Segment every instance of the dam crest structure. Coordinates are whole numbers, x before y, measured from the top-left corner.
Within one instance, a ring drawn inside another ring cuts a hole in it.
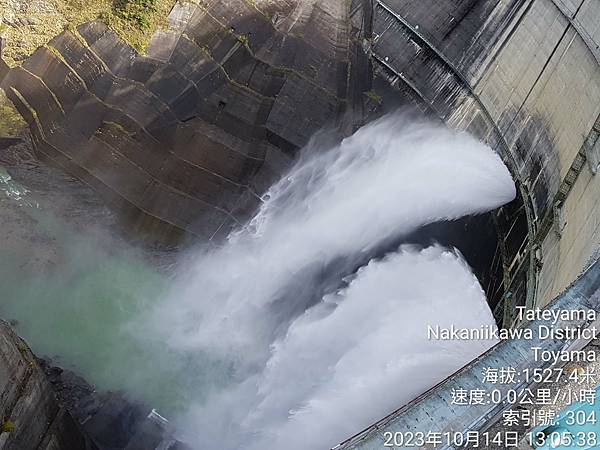
[[[54,37],[19,66],[11,67],[0,61],[0,86],[28,124],[36,155],[89,184],[122,214],[131,229],[165,243],[178,242],[187,232],[203,240],[218,239],[249,219],[267,188],[292,164],[298,153],[324,125],[346,137],[362,125],[399,108],[415,110],[454,129],[471,133],[497,151],[513,176],[519,194],[513,202],[485,215],[427,227],[426,238],[433,237],[459,247],[481,282],[498,325],[506,328],[536,325],[520,323],[516,308],[586,308],[600,312],[596,294],[600,277],[600,178],[596,175],[600,164],[600,2],[593,0],[230,0],[191,2],[181,0],[171,10],[168,27],[155,33],[144,55],[136,51],[101,21],[87,23]],[[452,387],[482,387],[476,375],[490,361],[536,367],[530,343],[503,342],[406,406],[337,447],[347,449],[379,448],[382,430],[449,429],[463,431],[485,429],[501,411],[485,406],[459,410],[446,402]],[[30,354],[19,352],[19,340],[8,331],[0,328],[8,350],[0,355],[9,367],[25,367]],[[547,350],[565,349],[572,341],[542,342]],[[39,373],[17,371],[25,384]],[[5,383],[1,391],[18,397],[16,393]],[[573,325],[582,329],[591,325],[582,319]],[[38,442],[50,439],[39,429]],[[39,398],[29,402],[32,415]]]

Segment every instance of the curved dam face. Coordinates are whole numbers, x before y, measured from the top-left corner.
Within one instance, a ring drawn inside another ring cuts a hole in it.
[[[367,30],[366,40],[375,69],[375,88],[387,93],[389,83],[399,96],[412,102],[453,127],[470,132],[485,141],[500,154],[511,171],[520,191],[521,203],[501,220],[499,229],[505,272],[506,323],[512,323],[510,310],[516,303],[544,305],[569,284],[593,258],[599,242],[597,200],[600,183],[595,175],[598,162],[598,132],[600,125],[600,33],[597,25],[600,18],[600,5],[593,1],[480,1],[452,2],[383,0],[371,2],[354,1],[353,18],[355,29],[365,29],[365,20],[372,16],[372,28]]]
[[[323,126],[335,126],[348,111],[350,68],[349,5],[344,1],[272,1],[246,2],[234,0],[178,3],[170,15],[170,28],[155,35],[143,57],[100,22],[89,23],[71,31],[66,31],[35,52],[22,66],[9,71],[1,85],[30,125],[38,154],[53,161],[93,186],[125,212],[140,229],[150,230],[166,238],[185,230],[207,239],[218,233],[225,234],[233,225],[243,222],[259,202],[259,197],[288,163],[298,148]]]
[[[546,304],[583,269],[599,243],[594,205],[600,104],[599,52],[597,22],[600,7],[593,0],[569,2],[545,0],[443,2],[377,1],[254,2],[220,1],[177,4],[169,16],[170,28],[155,35],[145,56],[141,56],[98,21],[58,35],[18,68],[4,71],[3,89],[29,122],[38,154],[55,162],[99,190],[138,227],[167,239],[186,230],[207,239],[245,221],[260,201],[260,196],[313,134],[323,127],[336,127],[346,134],[360,123],[399,105],[411,104],[454,127],[475,134],[502,155],[519,187],[519,200],[490,217],[498,242],[490,246],[488,235],[480,237],[491,249],[478,272],[481,279],[503,272],[502,283],[486,287],[498,322],[512,323],[511,311],[516,304]],[[490,267],[496,253],[503,269]]]
[[[515,306],[546,306],[597,258],[600,241],[600,179],[596,174],[600,160],[600,3],[596,0],[352,0],[253,0],[178,2],[169,17],[169,28],[157,33],[142,56],[99,21],[65,31],[35,52],[20,68],[0,66],[0,86],[29,124],[36,153],[91,185],[123,213],[134,229],[170,242],[188,232],[204,240],[222,236],[251,216],[268,187],[288,168],[299,150],[322,128],[334,128],[344,137],[360,125],[398,108],[409,106],[454,128],[474,134],[500,154],[517,184],[518,196],[513,202],[487,214],[447,224],[434,224],[407,239],[423,243],[432,238],[460,247],[485,289],[497,323],[508,327],[516,325]],[[564,303],[572,306],[578,299],[568,295]],[[496,354],[511,350],[501,346]]]

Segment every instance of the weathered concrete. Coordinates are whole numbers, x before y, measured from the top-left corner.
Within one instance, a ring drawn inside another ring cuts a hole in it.
[[[498,151],[511,170],[519,188],[521,200],[520,211],[498,210],[499,229],[506,236],[499,244],[505,267],[505,290],[519,304],[545,304],[564,288],[586,265],[600,242],[595,198],[600,184],[585,162],[586,155],[595,144],[598,134],[592,130],[600,115],[600,66],[598,62],[598,3],[593,1],[516,0],[501,2],[485,1],[451,2],[382,0],[373,2],[373,37],[368,43],[378,75],[392,84],[403,98],[412,91],[412,99],[453,127],[474,133]],[[363,2],[355,0],[353,12],[355,28],[362,23]],[[559,237],[555,219],[562,216]],[[518,223],[527,223],[526,233],[516,231],[525,228]]]
[[[0,417],[2,421],[0,432],[0,450],[25,450],[29,449],[48,450],[77,450],[94,449],[81,432],[78,425],[58,403],[53,391],[26,344],[14,334],[9,325],[0,320]]]
[[[245,219],[259,201],[260,195],[288,163],[293,154],[324,124],[334,125],[346,112],[350,68],[347,1],[299,0],[288,2],[228,0],[178,4],[170,16],[171,29],[157,34],[148,48],[148,56],[141,56],[99,22],[82,25],[77,32],[64,32],[39,50],[20,67],[10,71],[1,85],[30,124],[38,154],[50,159],[95,187],[143,228],[160,228],[166,237],[184,230],[209,239]]]
[[[510,323],[513,316],[502,312],[519,304],[546,303],[582,270],[600,242],[596,212],[591,206],[598,184],[586,159],[595,147],[598,134],[592,128],[600,114],[600,67],[598,63],[598,4],[592,0],[525,0],[452,2],[381,0],[349,2],[312,0],[243,2],[231,0],[224,2],[178,3],[170,15],[170,28],[155,34],[145,57],[138,54],[101,23],[90,23],[59,35],[17,69],[1,69],[7,94],[30,124],[38,154],[58,164],[96,188],[140,229],[156,232],[167,239],[184,231],[209,239],[244,221],[260,200],[260,196],[317,129],[336,124],[346,133],[368,116],[378,95],[364,95],[371,87],[371,63],[375,68],[377,89],[385,90],[385,104],[413,104],[456,128],[470,131],[493,146],[505,159],[519,186],[520,200],[497,211],[498,246],[505,272],[501,296],[514,299],[500,304],[495,314]],[[382,81],[394,87],[392,94]]]
[[[378,75],[389,82],[404,97],[411,90],[411,99],[455,128],[471,131],[495,148],[506,162],[518,184],[527,225],[524,233],[511,234],[521,220],[515,211],[508,213],[504,207],[497,214],[500,232],[506,231],[502,252],[505,270],[505,298],[504,325],[515,324],[512,312],[515,304],[544,306],[559,293],[597,257],[600,240],[600,212],[597,200],[600,196],[600,179],[596,177],[600,128],[600,69],[598,55],[599,3],[592,1],[526,0],[499,2],[486,1],[450,2],[384,0],[373,2],[373,39],[366,43],[372,52]],[[340,446],[345,449],[371,449],[383,447],[384,432],[428,431],[461,432],[485,429],[488,421],[504,407],[487,404],[462,407],[450,404],[452,388],[491,390],[480,380],[483,367],[542,368],[542,363],[534,360],[532,351],[535,341],[520,340],[503,342],[434,388]],[[596,261],[589,270],[548,307],[560,309],[599,308],[600,261]],[[545,349],[565,349],[571,342],[546,340],[542,343]],[[355,1],[355,27],[360,24],[365,5]],[[570,326],[588,327],[588,322]],[[537,330],[537,323],[525,325]]]
[[[600,129],[600,7],[597,0],[451,0],[364,0],[212,1],[197,5],[182,1],[172,12],[170,29],[156,34],[145,57],[139,55],[100,23],[88,23],[74,32],[64,32],[34,54],[20,69],[0,68],[4,89],[29,123],[38,152],[89,183],[125,212],[137,226],[169,235],[184,230],[209,239],[244,220],[260,200],[262,192],[317,129],[333,123],[346,132],[374,110],[378,115],[391,105],[410,104],[460,130],[467,130],[490,144],[504,159],[518,184],[519,199],[494,213],[503,270],[503,300],[494,313],[506,325],[514,325],[514,305],[545,305],[568,285],[595,257],[600,241],[600,178],[596,177]]]

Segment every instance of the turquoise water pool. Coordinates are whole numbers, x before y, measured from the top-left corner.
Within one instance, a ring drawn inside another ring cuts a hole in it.
[[[211,381],[222,378],[208,370],[202,358],[178,352],[164,343],[144,318],[157,303],[164,300],[171,279],[139,251],[112,237],[110,231],[99,226],[75,227],[70,218],[57,209],[48,195],[38,195],[14,180],[6,170],[0,167],[0,227],[3,231],[0,247],[0,318],[10,322],[38,356],[51,358],[53,364],[73,370],[100,390],[118,390],[150,405],[171,418],[187,408],[193,400],[188,393],[195,392],[201,399]]]

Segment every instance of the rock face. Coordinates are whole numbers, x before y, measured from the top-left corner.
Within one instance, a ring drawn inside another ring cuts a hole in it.
[[[13,67],[22,63],[39,47],[44,45],[51,39],[67,28],[72,29],[76,26],[102,17],[126,42],[138,49],[145,48],[156,29],[161,28],[166,24],[166,19],[176,0],[154,0],[142,2],[135,0],[116,1],[112,0],[0,0],[0,38],[5,38],[2,55],[6,62]]]
[[[118,393],[97,393],[83,380],[72,373],[50,365],[45,361],[36,359],[27,346],[11,329],[7,323],[0,321],[0,450],[110,450],[114,449],[135,450],[148,450],[156,448],[168,450],[191,450],[171,436],[173,431],[165,421],[144,405],[131,404]],[[60,394],[58,399],[54,389]]]
[[[40,365],[57,394],[60,401],[68,410],[72,417],[80,423],[83,430],[100,450],[111,450],[115,449],[132,450],[191,450],[187,445],[180,442],[174,436],[174,431],[167,421],[146,405],[128,401],[125,396],[117,392],[98,392],[84,380],[72,372],[51,365],[51,361],[45,360],[39,360]]]
[[[65,31],[36,52],[22,66],[8,71],[1,85],[30,125],[37,153],[57,163],[95,188],[126,214],[140,230],[150,230],[168,239],[186,230],[206,239],[226,231],[244,219],[259,201],[259,197],[302,145],[322,126],[339,124],[340,118],[352,116],[353,97],[369,77],[360,77],[351,68],[353,46],[350,39],[349,4],[346,0],[263,0],[259,1],[221,0],[177,3],[170,16],[170,29],[156,34],[145,56],[140,55],[99,22],[88,23],[73,31]]]
[[[26,344],[12,332],[8,324],[0,320],[0,417],[2,421],[0,428],[0,450],[26,450],[30,449],[49,450],[96,450],[82,434],[77,423],[71,417],[58,403],[53,391]]]

